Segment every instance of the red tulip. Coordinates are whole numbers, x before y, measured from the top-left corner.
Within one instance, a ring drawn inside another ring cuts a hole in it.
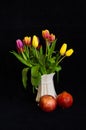
[[[47,30],[42,30],[42,35],[44,39],[48,39],[50,35],[50,34],[49,30],[45,29]]]

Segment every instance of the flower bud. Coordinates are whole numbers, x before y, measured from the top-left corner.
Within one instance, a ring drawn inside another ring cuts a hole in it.
[[[48,31],[47,29],[42,31],[42,35],[44,39],[48,39],[50,35],[49,29]]]
[[[39,43],[39,40],[37,36],[35,35],[34,35],[32,40],[32,44],[34,48],[37,48]]]
[[[23,41],[25,45],[30,45],[31,43],[31,37],[25,36],[27,37],[24,37]]]
[[[71,56],[74,51],[73,49],[70,49],[66,51],[65,56]]]
[[[22,41],[19,39],[15,41],[17,42],[16,43],[18,51],[21,52],[24,50],[24,46]]]
[[[65,53],[67,48],[67,44],[65,43],[64,43],[61,48],[60,50],[60,54],[63,56]]]
[[[49,41],[52,42],[55,40],[55,35],[53,34],[52,33],[49,37]]]

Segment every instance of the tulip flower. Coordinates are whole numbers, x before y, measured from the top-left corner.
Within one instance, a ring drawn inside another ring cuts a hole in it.
[[[50,35],[49,29],[48,31],[47,29],[42,31],[42,35],[44,39],[48,39]]]
[[[21,52],[22,55],[25,60],[27,60],[27,59],[24,53],[24,46],[23,42],[19,39],[17,40],[16,41],[17,47],[19,54]]]
[[[35,49],[36,47],[37,49],[39,42],[38,38],[35,34],[32,39],[32,45]]]
[[[33,37],[27,36],[23,37],[23,39],[22,40],[18,39],[16,40],[16,44],[18,52],[14,51],[10,52],[15,55],[20,62],[27,66],[27,67],[23,69],[22,74],[22,81],[25,88],[26,88],[27,84],[28,75],[27,74],[28,70],[31,70],[31,81],[33,88],[33,92],[34,90],[34,89],[38,87],[40,82],[41,82],[41,76],[45,74],[48,74],[57,72],[57,73],[62,69],[60,65],[60,64],[64,58],[71,56],[74,51],[72,48],[67,49],[67,44],[65,43],[62,44],[60,48],[61,49],[56,50],[54,49],[58,49],[56,47],[57,40],[56,36],[47,29],[43,30],[42,29],[41,34],[43,39],[45,43],[45,45],[41,44],[43,43],[38,41],[41,39],[35,35],[31,36]]]
[[[62,57],[65,53],[67,48],[67,44],[65,42],[61,47],[60,52],[60,53]]]
[[[25,36],[27,37],[24,37],[23,41],[25,45],[29,45],[28,46],[31,44],[31,37]]]
[[[55,40],[55,35],[53,34],[51,34],[48,39],[51,43],[52,42]]]
[[[66,51],[65,56],[67,56],[67,57],[71,56],[74,51],[73,49],[70,49]]]
[[[24,48],[23,42],[19,39],[15,41],[17,42],[16,43],[18,51],[19,52],[23,52]]]

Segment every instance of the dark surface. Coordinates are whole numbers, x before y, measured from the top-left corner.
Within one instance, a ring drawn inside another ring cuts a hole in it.
[[[36,6],[37,3],[32,4],[31,2],[21,2],[17,1],[13,2],[5,2],[3,1],[0,5],[1,6],[0,10],[0,130],[9,130],[7,129],[16,130],[32,130],[36,129],[41,130],[41,129],[66,130],[81,130],[85,129],[86,125],[85,126],[86,118],[86,86],[85,82],[86,78],[85,73],[85,59],[86,53],[85,49],[86,39],[86,17],[85,13],[86,9],[84,2],[79,2],[75,1],[74,3],[69,1],[65,2],[58,2],[58,4],[53,3],[53,7],[48,3],[45,4],[41,3],[42,6]],[[37,34],[40,38],[41,34],[41,30],[46,28],[55,34],[58,39],[58,43],[59,45],[64,42],[68,43],[68,48],[74,47],[74,54],[69,58],[64,60],[62,64],[62,70],[60,74],[60,81],[58,85],[55,78],[55,85],[57,93],[61,92],[61,91],[65,90],[69,92],[73,95],[74,101],[73,106],[68,109],[62,109],[58,108],[54,111],[50,113],[46,113],[40,110],[35,101],[35,95],[32,94],[32,87],[29,80],[28,83],[28,89],[25,91],[23,88],[21,81],[21,71],[24,66],[12,55],[8,52],[11,50],[16,50],[15,39],[22,38],[26,35],[30,35]]]

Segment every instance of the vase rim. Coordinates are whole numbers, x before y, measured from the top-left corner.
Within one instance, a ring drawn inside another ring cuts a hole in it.
[[[52,75],[56,74],[53,72],[48,74],[43,74],[41,77]]]

